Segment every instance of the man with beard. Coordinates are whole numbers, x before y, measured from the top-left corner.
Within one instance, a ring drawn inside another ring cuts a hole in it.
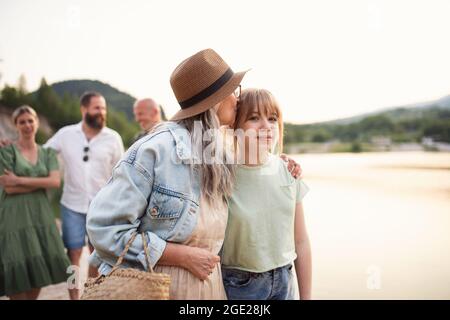
[[[111,176],[112,170],[124,152],[123,142],[119,134],[106,126],[107,105],[103,96],[96,92],[88,92],[83,94],[80,101],[82,118],[80,123],[63,127],[51,138],[47,142],[45,146],[56,150],[62,158],[64,167],[64,186],[61,201],[61,212],[63,240],[72,264],[79,266],[83,247],[86,245],[86,216],[90,202]],[[69,288],[70,299],[78,299],[79,295],[78,288]],[[98,273],[94,268],[89,268],[89,276],[94,277]],[[89,244],[89,248],[92,253],[93,247]]]

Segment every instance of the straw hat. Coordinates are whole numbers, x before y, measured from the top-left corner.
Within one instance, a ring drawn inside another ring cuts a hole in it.
[[[185,119],[204,112],[213,107],[234,92],[239,85],[243,77],[247,71],[234,73],[225,61],[212,49],[205,49],[186,59],[177,66],[173,72],[170,79],[171,86],[174,93],[181,108],[171,119],[173,121]]]

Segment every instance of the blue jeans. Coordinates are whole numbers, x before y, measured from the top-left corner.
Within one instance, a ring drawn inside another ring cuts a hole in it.
[[[228,268],[222,266],[222,273],[223,281],[226,293],[229,300],[295,300],[294,278],[292,272],[292,264],[291,264],[261,273],[257,273]]]
[[[62,231],[62,235],[64,244],[67,249],[78,249],[83,248],[86,244],[86,214],[74,211],[68,208],[61,204]]]

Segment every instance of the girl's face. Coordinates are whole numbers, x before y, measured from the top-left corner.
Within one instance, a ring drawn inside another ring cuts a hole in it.
[[[275,146],[278,136],[278,117],[276,113],[270,114],[263,114],[256,109],[251,111],[243,122],[237,126],[238,128],[243,130],[245,135],[245,149],[248,150],[256,147],[258,151],[269,152]]]
[[[38,122],[36,118],[31,114],[27,112],[26,112],[22,114],[16,119],[16,129],[18,130],[19,136],[23,137],[24,138],[33,138],[35,135],[37,131],[38,127]]]
[[[234,94],[231,94],[231,95],[224,99],[218,106],[217,113],[220,123],[221,126],[226,126],[233,127],[235,121],[237,108],[237,100]]]

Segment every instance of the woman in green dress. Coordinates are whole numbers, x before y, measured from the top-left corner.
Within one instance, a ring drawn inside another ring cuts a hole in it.
[[[36,113],[31,107],[24,106],[15,110],[13,114],[13,121],[18,132],[19,138],[15,144],[0,148],[0,296],[6,295],[13,299],[37,299],[41,287],[65,281],[68,276],[66,272],[70,264],[57,228],[50,204],[46,194],[46,189],[60,187],[60,177],[56,154],[50,149],[46,149],[36,144],[35,137],[39,123]]]

